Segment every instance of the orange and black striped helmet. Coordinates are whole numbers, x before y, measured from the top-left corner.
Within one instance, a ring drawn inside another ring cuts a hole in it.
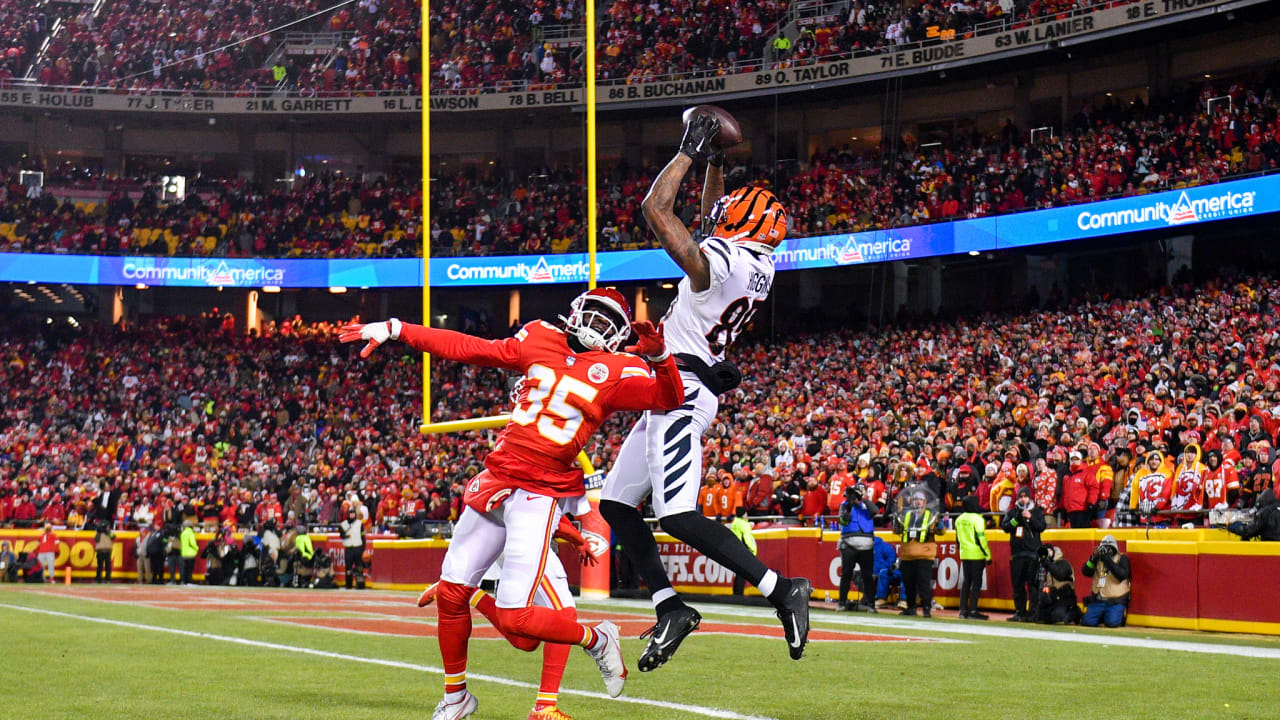
[[[705,222],[704,228],[710,228],[708,234],[745,246],[758,252],[769,254],[785,239],[787,232],[787,213],[775,195],[767,189],[755,187],[742,187],[724,196],[717,201]]]

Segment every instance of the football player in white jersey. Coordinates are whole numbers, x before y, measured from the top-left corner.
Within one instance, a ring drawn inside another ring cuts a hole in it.
[[[646,412],[631,430],[606,478],[600,509],[651,592],[658,621],[647,633],[651,638],[637,665],[644,672],[666,663],[684,638],[699,626],[701,615],[683,602],[670,585],[653,536],[637,508],[649,496],[663,530],[755,585],[778,610],[792,659],[800,659],[807,641],[811,584],[806,578],[784,578],[766,566],[724,526],[700,514],[698,500],[703,472],[701,437],[719,409],[717,396],[737,386],[741,375],[724,354],[767,297],[774,278],[773,250],[786,236],[787,216],[781,204],[768,189],[745,187],[724,196],[723,154],[714,142],[720,125],[712,115],[699,115],[688,124],[679,151],[653,183],[641,209],[663,247],[686,275],[662,324],[668,347],[678,360],[685,389],[684,405],[670,412]],[[702,202],[704,240],[697,242],[672,209],[682,180],[696,159],[708,158]]]

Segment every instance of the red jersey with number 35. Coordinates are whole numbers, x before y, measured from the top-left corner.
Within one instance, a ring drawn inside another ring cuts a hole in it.
[[[416,349],[459,362],[506,369],[524,374],[510,421],[500,435],[495,450],[485,459],[486,468],[512,485],[539,494],[568,498],[585,493],[582,471],[576,459],[590,437],[611,413],[621,410],[675,410],[683,401],[683,386],[673,357],[652,366],[634,355],[601,351],[573,352],[565,332],[545,322],[537,321],[525,325],[514,337],[501,340],[485,340],[461,333],[403,323],[400,339]]]

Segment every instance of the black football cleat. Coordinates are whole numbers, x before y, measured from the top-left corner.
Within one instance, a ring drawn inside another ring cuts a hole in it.
[[[683,607],[660,615],[656,624],[641,634],[641,638],[648,637],[649,641],[637,664],[638,669],[643,672],[652,671],[667,662],[674,654],[683,640],[700,626],[701,614],[690,606]]]
[[[794,660],[798,660],[803,656],[809,630],[809,604],[812,588],[810,581],[804,578],[792,578],[790,590],[782,601],[776,613],[783,626],[785,637],[789,647],[790,656]]]

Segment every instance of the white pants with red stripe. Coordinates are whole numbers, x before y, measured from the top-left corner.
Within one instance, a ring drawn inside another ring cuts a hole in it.
[[[483,514],[467,506],[458,521],[442,566],[441,579],[459,585],[478,586],[487,571],[502,556],[502,562],[496,596],[496,605],[501,608],[521,608],[536,604],[557,609],[574,606],[565,571],[556,554],[552,537],[563,513],[568,509],[580,509],[575,506],[586,498],[556,498],[517,489],[498,508]]]

